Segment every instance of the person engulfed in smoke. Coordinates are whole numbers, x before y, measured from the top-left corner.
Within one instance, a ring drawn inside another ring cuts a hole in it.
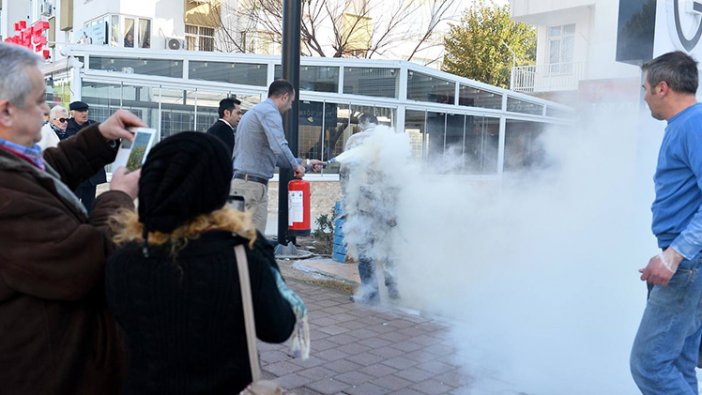
[[[358,263],[361,286],[352,299],[356,302],[373,304],[379,301],[378,269],[382,267],[389,297],[396,300],[399,296],[393,272],[392,235],[396,225],[396,215],[394,209],[397,193],[381,162],[382,156],[379,148],[369,140],[378,127],[376,117],[371,114],[364,114],[359,117],[360,131],[349,138],[345,146],[345,153],[338,157],[341,166],[343,205],[346,216],[344,235],[347,242],[350,256]]]

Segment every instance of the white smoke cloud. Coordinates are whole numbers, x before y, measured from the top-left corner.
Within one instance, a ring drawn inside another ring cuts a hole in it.
[[[505,176],[501,182],[439,175],[441,162],[423,168],[406,160],[409,144],[401,133],[377,138],[376,155],[383,159],[382,168],[400,187],[395,208],[398,225],[392,240],[403,304],[446,317],[455,324],[451,335],[458,350],[456,358],[473,381],[472,394],[514,393],[535,394],[637,394],[629,372],[628,355],[645,303],[646,289],[637,272],[658,251],[650,230],[650,203],[653,198],[652,177],[663,124],[642,121],[637,108],[611,106],[581,117],[589,122],[582,126],[555,127],[542,137],[553,166],[546,171]]]

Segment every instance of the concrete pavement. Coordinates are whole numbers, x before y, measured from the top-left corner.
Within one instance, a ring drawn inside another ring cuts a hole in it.
[[[471,379],[461,372],[452,360],[455,351],[447,335],[447,326],[437,320],[398,310],[354,304],[349,299],[350,293],[288,278],[289,285],[305,300],[310,314],[311,344],[312,349],[310,358],[305,362],[289,357],[287,344],[279,345],[259,343],[260,358],[265,378],[275,378],[289,391],[297,395],[316,394],[357,394],[361,395],[388,394],[467,394]]]

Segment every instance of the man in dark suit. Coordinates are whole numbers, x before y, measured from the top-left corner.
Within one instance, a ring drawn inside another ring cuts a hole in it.
[[[225,98],[220,101],[218,112],[220,117],[207,131],[208,134],[212,134],[224,141],[231,153],[233,153],[235,137],[235,129],[242,115],[241,102],[234,98]]]
[[[66,131],[66,138],[75,135],[81,130],[96,122],[88,118],[88,114],[89,108],[88,104],[81,101],[73,101],[69,106],[71,117],[68,121],[68,125]],[[92,208],[96,193],[96,185],[107,182],[106,174],[103,167],[98,172],[85,181],[80,184],[74,193],[78,196],[88,212],[90,212]]]

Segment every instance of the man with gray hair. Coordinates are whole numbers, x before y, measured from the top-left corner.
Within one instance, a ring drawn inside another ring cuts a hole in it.
[[[661,252],[651,258],[646,266],[640,270],[642,280],[649,284],[649,298],[631,352],[630,367],[635,382],[643,394],[698,394],[698,388],[695,368],[698,362],[702,323],[702,105],[697,103],[698,73],[697,62],[688,55],[679,51],[664,54],[643,65],[644,98],[654,118],[667,121],[654,178],[655,199],[652,205],[652,229]]]
[[[123,346],[114,322],[106,307],[103,286],[104,265],[111,247],[107,232],[107,218],[118,209],[132,209],[138,186],[139,172],[126,173],[124,167],[115,171],[109,190],[98,198],[90,216],[72,191],[82,181],[115,158],[116,146],[113,141],[134,138],[127,128],[146,125],[128,111],[118,111],[101,124],[94,125],[42,153],[38,145],[44,114],[48,112],[44,80],[39,67],[40,58],[26,49],[12,44],[0,43],[0,348],[0,380],[5,394],[119,394],[124,368]]]
[[[68,123],[68,118],[66,109],[59,105],[57,105],[50,109],[49,120],[41,129],[41,139],[38,143],[42,150],[51,147],[56,147],[60,141],[67,137],[66,135],[66,131]]]

